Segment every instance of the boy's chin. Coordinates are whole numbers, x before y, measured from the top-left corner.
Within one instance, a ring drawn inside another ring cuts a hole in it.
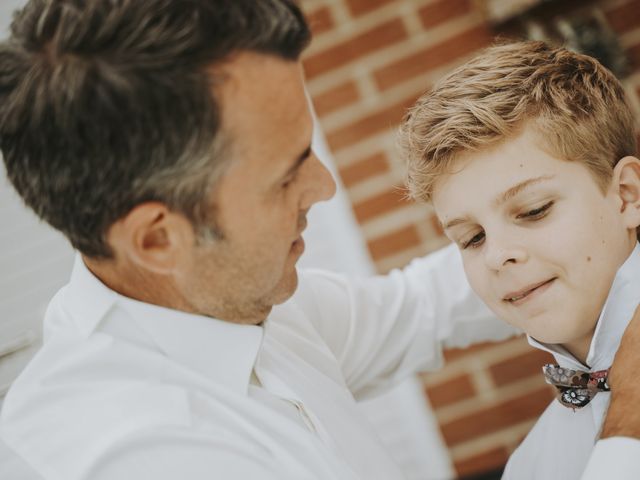
[[[577,321],[570,323],[566,322],[566,313],[559,312],[555,315],[546,312],[542,315],[536,315],[531,318],[510,318],[500,317],[507,323],[521,330],[530,337],[541,343],[557,345],[579,341],[586,341],[587,337],[590,339],[595,329],[595,323],[592,325],[585,325]],[[562,325],[563,328],[557,328],[559,320],[565,319]]]
[[[573,331],[554,331],[551,329],[542,332],[537,329],[525,330],[526,334],[538,342],[543,344],[550,345],[561,346],[573,353],[577,350],[583,352],[589,349],[595,328],[595,324],[592,329],[577,329]]]

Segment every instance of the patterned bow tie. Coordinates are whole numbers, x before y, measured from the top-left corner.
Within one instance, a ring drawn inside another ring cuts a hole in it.
[[[549,364],[543,365],[543,372],[546,382],[555,386],[558,391],[557,396],[560,403],[566,407],[574,409],[583,407],[588,404],[599,391],[610,391],[607,379],[609,369],[592,372],[588,372],[563,368],[557,365]]]

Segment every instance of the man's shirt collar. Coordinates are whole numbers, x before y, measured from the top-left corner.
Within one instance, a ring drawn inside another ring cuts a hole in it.
[[[263,327],[237,324],[199,315],[192,314],[138,301],[121,295],[110,289],[91,273],[82,260],[81,255],[77,255],[69,284],[64,288],[63,307],[71,316],[74,329],[86,338],[98,330],[105,319],[117,319],[110,325],[116,325],[116,329],[110,328],[109,333],[116,335],[121,328],[123,335],[132,321],[163,354],[179,363],[235,390],[243,393],[247,392],[251,374],[263,337]],[[69,326],[62,325],[45,325],[48,332]]]

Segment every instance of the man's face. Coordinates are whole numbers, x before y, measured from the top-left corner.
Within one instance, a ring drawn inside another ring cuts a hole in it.
[[[581,163],[559,160],[538,148],[540,142],[529,128],[523,134],[488,150],[467,154],[460,159],[455,173],[445,176],[436,183],[433,198],[434,207],[448,237],[459,246],[467,276],[474,290],[497,315],[509,323],[519,327],[539,341],[570,346],[575,342],[588,344],[616,272],[634,246],[634,232],[624,225],[620,209],[620,198],[613,187],[603,194],[588,168]]]
[[[281,303],[291,296],[297,287],[296,263],[305,249],[301,235],[306,225],[306,213],[315,202],[328,199],[335,193],[335,184],[330,174],[310,150],[313,126],[304,89],[301,64],[263,55],[244,53],[229,62],[223,70],[224,82],[217,91],[222,107],[222,131],[230,141],[230,166],[216,186],[213,200],[216,222],[224,235],[224,239],[195,246],[188,262],[179,279],[180,289],[197,312],[234,322],[258,323],[264,320],[274,304]]]

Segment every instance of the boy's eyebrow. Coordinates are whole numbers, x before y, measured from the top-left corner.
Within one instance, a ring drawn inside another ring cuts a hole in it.
[[[541,176],[525,180],[513,186],[498,196],[494,202],[494,206],[497,207],[503,204],[520,193],[524,190],[536,184],[553,178],[553,175],[543,175]],[[455,218],[445,224],[442,225],[442,229],[447,230],[453,227],[470,221],[470,217],[467,216]]]
[[[443,230],[447,230],[453,227],[467,222],[470,221],[470,217],[466,216],[464,217],[459,217],[452,220],[442,225]]]
[[[553,178],[553,175],[543,175],[541,176],[525,180],[513,186],[497,197],[494,203],[494,207],[498,207],[519,194],[524,190],[536,184]]]

